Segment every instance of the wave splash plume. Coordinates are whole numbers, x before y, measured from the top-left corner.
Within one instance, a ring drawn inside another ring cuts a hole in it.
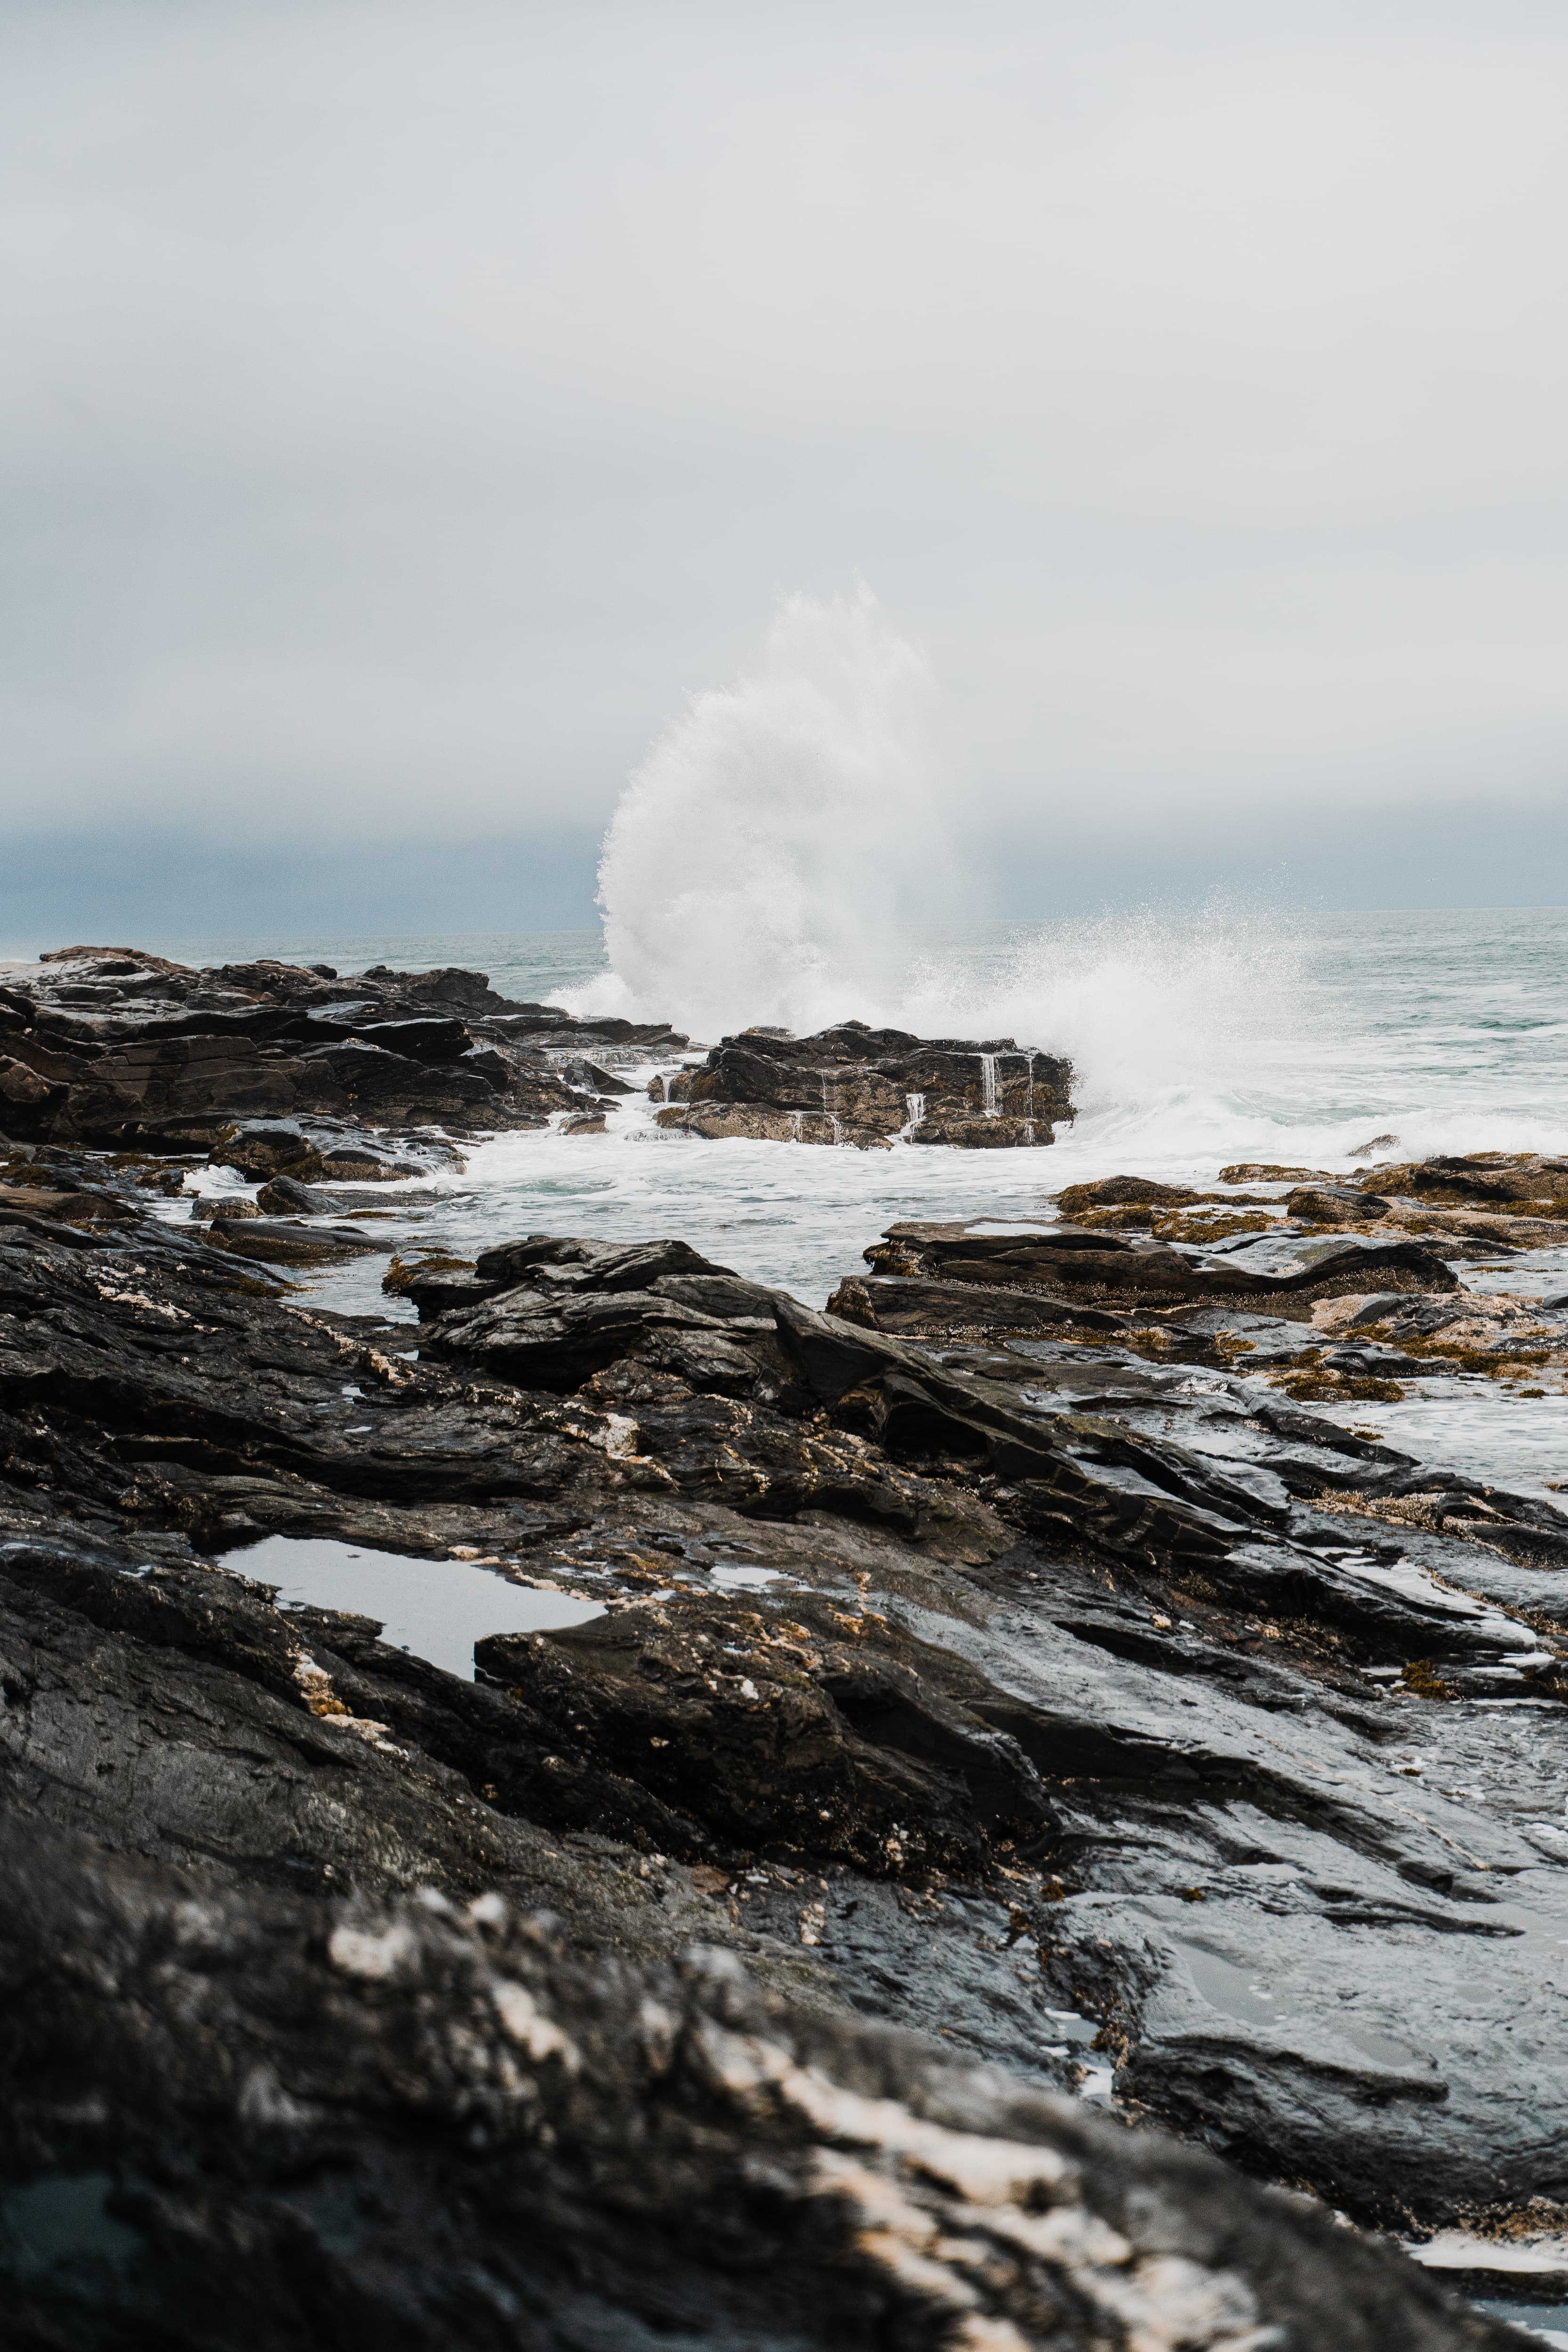
[[[573,997],[578,1009],[668,1018],[705,1038],[760,1022],[803,1031],[889,1001],[908,927],[930,911],[947,865],[931,738],[932,686],[924,657],[890,628],[867,589],[854,597],[820,602],[796,595],[782,605],[759,668],[728,688],[698,694],[631,778],[605,836],[598,877],[609,973]]]
[[[896,1024],[924,1034],[1016,1035],[1021,1042],[1074,1056],[1084,1113],[1124,1124],[1179,1111],[1187,1128],[1221,1127],[1251,1045],[1279,1024],[1296,961],[1281,926],[1217,904],[1188,918],[1124,917],[1016,929],[978,953],[975,937],[954,938],[966,885],[947,818],[958,794],[932,750],[936,698],[928,666],[864,588],[848,599],[790,598],[782,605],[759,667],[727,688],[697,694],[630,779],[605,839],[598,877],[608,971],[566,999],[579,1013],[670,1019],[704,1040],[761,1022],[804,1033],[847,1016]],[[939,929],[951,938],[946,950],[917,948]]]

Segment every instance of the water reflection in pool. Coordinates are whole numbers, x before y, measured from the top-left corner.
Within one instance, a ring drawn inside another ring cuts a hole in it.
[[[473,1644],[488,1634],[553,1629],[583,1623],[604,1612],[600,1605],[561,1592],[540,1591],[512,1581],[498,1569],[468,1560],[403,1556],[331,1539],[274,1536],[229,1557],[242,1572],[279,1586],[279,1605],[302,1604],[365,1615],[382,1622],[383,1639],[467,1679],[474,1676]]]

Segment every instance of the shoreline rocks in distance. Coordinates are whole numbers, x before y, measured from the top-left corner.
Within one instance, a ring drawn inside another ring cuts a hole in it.
[[[547,1126],[552,1115],[592,1118],[625,1091],[625,1083],[599,1066],[595,1055],[647,1057],[679,1051],[688,1041],[667,1024],[579,1021],[560,1007],[515,1002],[493,992],[485,975],[454,968],[411,974],[379,967],[342,981],[331,969],[263,960],[197,971],[139,950],[68,948],[0,975],[0,1130],[16,1141],[203,1150],[222,1142],[237,1121],[303,1119],[405,1129],[430,1124],[466,1132]]]
[[[299,966],[270,958],[196,970],[142,950],[74,946],[0,973],[0,1132],[16,1142],[203,1150],[224,1141],[237,1121],[314,1122],[301,1162],[337,1122],[405,1133],[423,1126],[472,1134],[556,1125],[570,1137],[614,1133],[626,1099],[644,1087],[648,1063],[673,1062],[690,1041],[668,1024],[576,1017],[560,1007],[506,999],[479,973],[454,967],[413,973],[378,965],[343,980],[328,965]],[[897,1141],[973,1149],[1046,1146],[1073,1116],[1070,1062],[1011,1040],[930,1039],[848,1021],[804,1039],[765,1027],[725,1038],[700,1063],[658,1074],[646,1089],[657,1104],[656,1127],[689,1135],[883,1149]]]

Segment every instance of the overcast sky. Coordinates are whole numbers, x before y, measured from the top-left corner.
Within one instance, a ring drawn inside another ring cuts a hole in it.
[[[366,922],[433,926],[585,919],[595,844],[629,771],[687,699],[752,662],[781,597],[872,589],[930,663],[963,824],[1005,910],[1274,869],[1350,904],[1568,898],[1568,326],[1561,255],[1568,203],[1568,14],[1552,5],[1185,0],[0,0],[0,791],[8,850],[0,927],[186,929],[250,898],[282,918],[339,890]]]

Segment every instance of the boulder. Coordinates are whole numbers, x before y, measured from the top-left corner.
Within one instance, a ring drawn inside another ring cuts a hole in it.
[[[1350,1223],[1383,1218],[1388,1214],[1390,1203],[1379,1195],[1351,1186],[1315,1185],[1297,1187],[1287,1195],[1285,1205],[1289,1215],[1303,1222],[1333,1224]]]
[[[337,1206],[328,1192],[301,1182],[287,1174],[279,1174],[268,1181],[258,1193],[256,1205],[259,1213],[282,1216],[298,1215],[316,1216],[333,1213]]]
[[[902,1136],[912,1141],[970,1148],[1018,1148],[1050,1143],[1056,1121],[1072,1118],[1069,1064],[1060,1057],[1018,1047],[1014,1041],[922,1040],[910,1033],[849,1022],[800,1039],[772,1028],[756,1028],[722,1039],[702,1063],[657,1083],[650,1092],[668,1107],[655,1114],[658,1126],[710,1139],[737,1135],[765,1140],[850,1143],[866,1149]]]
[[[1055,1197],[1057,1206],[1063,1218],[1071,1218],[1090,1208],[1132,1206],[1175,1208],[1199,1202],[1204,1196],[1191,1188],[1130,1175],[1116,1175],[1068,1187]]]

